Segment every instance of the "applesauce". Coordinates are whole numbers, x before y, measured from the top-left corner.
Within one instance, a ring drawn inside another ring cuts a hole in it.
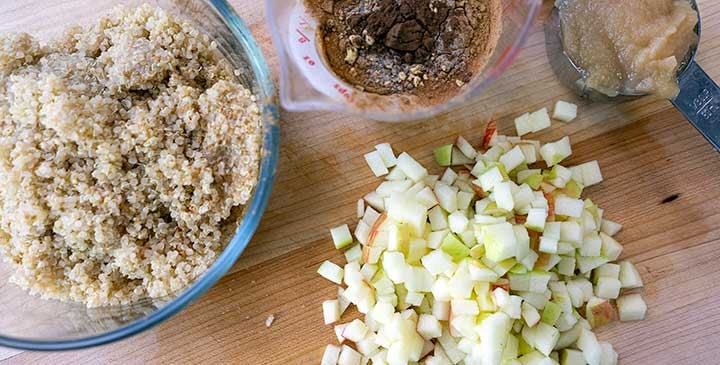
[[[563,36],[563,46],[567,55],[584,73],[586,86],[611,96],[634,93],[649,94],[668,99],[674,98],[679,92],[676,76],[678,68],[692,45],[698,41],[694,29],[698,21],[697,14],[687,0],[637,0],[629,1],[607,0],[565,0],[558,2]]]

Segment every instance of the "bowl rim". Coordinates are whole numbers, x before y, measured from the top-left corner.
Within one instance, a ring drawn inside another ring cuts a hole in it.
[[[42,351],[74,350],[106,344],[127,338],[155,326],[176,314],[196,300],[218,281],[231,267],[247,246],[258,226],[267,204],[275,177],[279,151],[279,110],[277,105],[275,89],[267,63],[261,50],[248,27],[226,0],[206,0],[218,13],[246,51],[259,86],[257,91],[262,98],[263,128],[263,141],[259,181],[247,211],[234,236],[210,268],[194,283],[164,306],[145,317],[107,332],[83,338],[64,340],[37,340],[0,335],[0,346],[25,350]]]

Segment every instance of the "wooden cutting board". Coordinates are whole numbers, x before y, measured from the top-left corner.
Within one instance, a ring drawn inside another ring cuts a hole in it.
[[[570,124],[554,123],[553,127],[532,137],[548,142],[567,134],[573,143],[574,154],[569,164],[598,159],[606,181],[587,190],[586,195],[603,207],[608,217],[625,225],[618,237],[625,247],[623,257],[636,263],[646,285],[644,293],[649,309],[645,322],[615,323],[599,331],[599,339],[612,342],[623,364],[720,364],[720,165],[720,157],[668,102],[642,99],[618,105],[591,104],[578,99],[557,83],[547,61],[541,25],[551,4],[546,2],[546,8],[519,58],[506,75],[478,100],[432,120],[413,124],[385,124],[328,112],[302,113],[281,113],[282,143],[277,179],[267,212],[255,237],[233,270],[196,303],[163,324],[127,340],[94,349],[60,353],[0,352],[7,363],[100,364],[116,362],[125,364],[152,363],[317,364],[326,344],[336,342],[332,327],[322,324],[321,301],[336,297],[336,286],[315,274],[318,264],[327,259],[343,263],[342,254],[333,249],[328,228],[355,220],[355,200],[378,184],[362,158],[378,142],[390,142],[397,151],[407,151],[427,166],[432,166],[432,147],[452,142],[458,133],[477,144],[485,122],[491,116],[499,120],[501,133],[514,134],[512,119],[523,112],[551,105],[560,98],[580,104],[580,119]],[[700,0],[704,32],[697,61],[714,78],[720,81],[720,1]],[[278,65],[259,0],[231,0],[260,43],[276,76]],[[265,319],[274,314],[275,322],[267,329]],[[354,311],[343,316],[347,320],[358,314]]]

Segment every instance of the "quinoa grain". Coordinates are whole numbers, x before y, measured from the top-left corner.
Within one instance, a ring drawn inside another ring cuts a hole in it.
[[[90,306],[126,304],[145,297],[158,298],[175,294],[204,273],[224,247],[229,226],[233,231],[242,206],[248,202],[258,178],[261,131],[261,112],[252,94],[235,79],[234,72],[210,40],[187,23],[175,19],[161,9],[146,5],[135,8],[119,8],[87,28],[75,27],[45,46],[27,34],[0,35],[0,230],[0,253],[17,269],[11,281],[42,297],[84,303]]]

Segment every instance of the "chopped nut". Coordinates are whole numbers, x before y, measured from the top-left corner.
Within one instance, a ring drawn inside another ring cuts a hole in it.
[[[346,53],[345,62],[349,64],[354,64],[357,59],[358,56],[358,52],[356,48],[352,47],[348,47],[346,51]]]
[[[407,79],[407,74],[404,72],[400,72],[398,75],[399,79],[404,81],[405,80]]]
[[[465,82],[461,80],[457,79],[456,78],[455,83],[456,83],[458,87],[460,87],[464,86]]]

